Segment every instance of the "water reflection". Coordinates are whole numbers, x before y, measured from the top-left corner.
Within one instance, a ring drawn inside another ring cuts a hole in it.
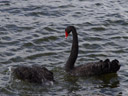
[[[87,77],[76,77],[69,75],[65,75],[64,78],[64,82],[67,82],[68,83],[66,87],[68,91],[68,94],[73,94],[78,95],[77,93],[82,90],[85,90],[85,93],[83,94],[88,94],[89,86],[91,89],[89,90],[95,89],[99,89],[98,91],[102,93],[103,94],[107,94],[105,95],[111,94],[111,95],[114,93],[110,93],[112,92],[108,89],[111,88],[111,90],[115,90],[113,89],[117,88],[117,90],[113,92],[115,93],[119,91],[119,95],[120,94],[123,92],[120,92],[120,89],[118,89],[120,85],[120,83],[118,75],[118,74],[114,73],[103,75],[99,76]],[[82,81],[81,82],[81,83],[78,82]]]

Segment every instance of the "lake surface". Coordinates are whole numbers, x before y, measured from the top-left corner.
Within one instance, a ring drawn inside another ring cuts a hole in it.
[[[0,0],[0,92],[1,96],[128,96],[128,33],[128,0]],[[76,64],[77,65],[83,64],[94,61],[103,60],[109,58],[110,60],[117,59],[120,61],[121,67],[117,74],[109,74],[101,76],[84,78],[72,77],[67,75],[64,70],[64,65],[70,53],[72,42],[72,35],[69,36],[67,40],[65,40],[65,28],[70,25],[75,26],[77,30],[79,39],[79,53]],[[43,86],[34,84],[30,84],[26,82],[20,81],[16,79],[12,79],[8,70],[9,66],[15,67],[19,65],[26,65],[30,66],[36,64],[43,65],[50,70],[52,70],[54,74],[56,82],[53,86]]]

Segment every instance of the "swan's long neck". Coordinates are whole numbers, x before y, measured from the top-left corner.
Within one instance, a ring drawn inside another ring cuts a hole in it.
[[[71,53],[66,63],[65,68],[65,69],[67,72],[71,71],[74,67],[74,65],[78,55],[78,39],[76,30],[73,26],[72,29],[73,41],[72,46]]]

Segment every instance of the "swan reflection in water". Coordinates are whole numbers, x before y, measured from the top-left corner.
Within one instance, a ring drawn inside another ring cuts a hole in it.
[[[119,78],[117,73],[112,73],[108,74],[104,74],[99,76],[83,77],[80,77],[72,76],[68,74],[67,73],[64,77],[64,82],[66,82],[69,84],[66,86],[69,94],[73,94],[76,95],[74,94],[78,95],[77,93],[81,92],[79,91],[84,92],[83,95],[94,94],[95,94],[94,96],[102,96],[102,94],[104,94],[108,95],[108,92],[109,94],[109,96],[111,93],[111,95],[116,94],[122,94],[121,89],[115,90],[116,87],[117,89],[120,85],[120,83]],[[101,95],[99,93],[100,90]],[[112,92],[113,90],[113,94]],[[111,90],[110,89],[111,87]],[[88,91],[89,90],[91,91]],[[96,92],[97,91],[99,92]],[[109,92],[109,91],[110,91],[110,93]]]

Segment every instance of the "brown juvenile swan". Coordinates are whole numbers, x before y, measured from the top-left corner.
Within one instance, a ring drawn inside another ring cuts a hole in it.
[[[65,30],[65,38],[67,38],[69,33],[72,32],[73,38],[73,40],[71,52],[69,57],[66,63],[65,68],[66,72],[70,73],[71,75],[78,76],[87,76],[100,75],[110,73],[116,73],[120,68],[119,61],[115,59],[116,60],[112,60],[111,63],[109,59],[107,59],[104,61],[100,60],[99,62],[94,62],[83,65],[82,65],[75,67],[74,65],[78,55],[78,39],[76,30],[74,26],[68,26]]]
[[[39,83],[37,84],[46,83],[50,83],[54,81],[53,73],[44,67],[40,66],[28,66],[30,67],[26,66],[19,66],[13,70],[13,72],[14,76],[21,80],[30,82],[31,83]]]

